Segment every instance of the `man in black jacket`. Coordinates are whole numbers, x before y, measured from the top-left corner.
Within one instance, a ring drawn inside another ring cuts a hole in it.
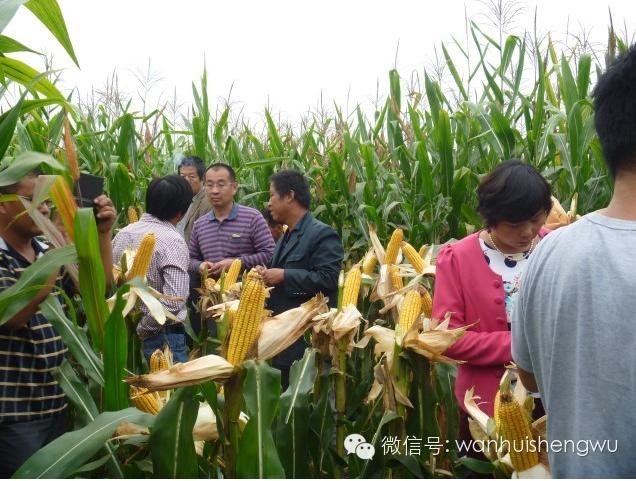
[[[344,254],[342,243],[334,229],[314,218],[309,211],[311,197],[307,181],[301,173],[291,170],[284,170],[270,176],[270,196],[268,207],[274,220],[288,226],[286,233],[277,241],[270,269],[261,268],[260,272],[267,286],[275,286],[270,295],[267,307],[276,314],[299,306],[320,292],[329,298],[329,307],[336,307],[338,295],[338,278]],[[289,369],[294,361],[302,358],[306,345],[303,337],[272,359],[272,365],[281,371],[281,379],[283,390],[287,388],[289,381]]]

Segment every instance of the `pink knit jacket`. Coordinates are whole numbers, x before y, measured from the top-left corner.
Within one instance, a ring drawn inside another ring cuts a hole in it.
[[[511,334],[508,328],[505,306],[505,297],[501,276],[493,272],[485,260],[479,241],[479,231],[441,249],[437,258],[435,287],[433,303],[433,317],[443,319],[447,312],[452,312],[450,327],[455,328],[473,324],[459,340],[444,353],[448,357],[465,362],[458,367],[455,389],[456,397],[461,408],[465,410],[464,397],[466,390],[474,387],[475,394],[480,396],[480,408],[489,415],[493,416],[493,403],[504,369],[504,365],[512,361],[511,350]],[[542,229],[539,235],[543,237],[550,231]]]

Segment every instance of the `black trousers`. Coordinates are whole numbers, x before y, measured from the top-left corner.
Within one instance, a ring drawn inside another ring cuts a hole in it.
[[[66,410],[61,413],[56,413],[41,419],[30,421],[12,422],[8,423],[4,422],[0,423],[0,478],[10,478],[25,461],[41,448],[65,433],[68,429],[68,411]]]

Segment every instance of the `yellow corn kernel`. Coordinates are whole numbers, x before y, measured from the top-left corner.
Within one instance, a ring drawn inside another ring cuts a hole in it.
[[[418,252],[419,256],[422,258],[424,258],[424,256],[428,250],[429,246],[427,244],[423,244],[420,248]]]
[[[422,312],[424,316],[430,319],[432,316],[433,304],[433,300],[428,290],[422,294]]]
[[[51,198],[60,216],[67,234],[74,242],[74,220],[77,209],[77,204],[66,180],[61,176],[57,176],[50,190]]]
[[[390,265],[389,268],[389,272],[391,283],[392,286],[394,290],[398,290],[403,288],[404,287],[402,278],[399,274],[399,270],[397,266],[395,265]]]
[[[231,286],[237,282],[240,271],[241,271],[242,263],[240,259],[236,258],[231,264],[225,276],[224,287],[225,291],[229,290],[230,286]]]
[[[207,278],[205,281],[205,288],[209,291],[213,292],[215,287],[216,281],[212,278]]]
[[[152,233],[146,233],[142,239],[133,261],[130,272],[126,280],[130,280],[136,277],[140,277],[145,278],[151,262],[155,245],[155,235]]]
[[[149,363],[150,371],[151,373],[163,370],[169,368],[168,360],[163,351],[156,349],[151,356]]]
[[[510,392],[505,392],[500,394],[500,404],[497,413],[500,419],[500,432],[510,447],[510,455],[513,468],[518,472],[524,471],[533,467],[539,463],[537,450],[530,450],[530,442],[533,438],[529,423],[518,402],[515,400]]]
[[[157,393],[149,393],[133,386],[130,386],[130,399],[137,408],[142,411],[153,415],[157,415],[162,407]]]
[[[498,432],[499,432],[501,424],[500,415],[499,417],[499,412],[501,401],[501,392],[502,391],[498,390],[495,397],[493,407],[494,411],[493,412],[493,418],[495,422],[496,430]]]
[[[403,230],[399,228],[394,230],[387,246],[386,251],[384,263],[387,264],[394,264],[397,260],[398,252],[400,248],[400,245],[403,239]]]
[[[361,272],[359,267],[355,266],[347,273],[345,281],[342,302],[342,308],[344,308],[350,304],[357,306],[357,304],[361,283]]]
[[[139,219],[137,211],[135,207],[131,205],[128,208],[127,214],[128,218],[128,223],[131,224],[137,222]]]
[[[406,333],[410,329],[421,313],[422,299],[419,293],[415,290],[410,290],[406,295],[402,303],[399,315],[399,325],[403,333]]]
[[[378,259],[373,249],[370,249],[366,254],[363,260],[362,269],[363,274],[372,275],[378,262]]]
[[[408,242],[402,242],[401,244],[402,250],[406,258],[416,271],[418,273],[422,273],[424,270],[424,261],[422,257],[418,253]]]
[[[266,294],[266,290],[261,277],[254,272],[250,272],[248,276],[242,292],[237,312],[232,322],[232,328],[227,349],[226,359],[234,365],[239,365],[245,360],[248,350],[257,339],[259,334],[261,321],[263,317]]]

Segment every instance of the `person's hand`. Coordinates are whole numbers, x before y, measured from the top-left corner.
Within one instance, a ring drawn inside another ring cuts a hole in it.
[[[96,216],[97,227],[99,234],[106,234],[110,235],[112,227],[116,219],[117,214],[110,198],[102,194],[94,200],[96,212],[95,218]]]
[[[264,271],[268,270],[267,269],[266,267],[262,265],[257,265],[259,266],[255,266],[254,269],[258,275],[263,275]]]
[[[269,287],[278,285],[284,281],[284,269],[276,268],[270,269],[264,269],[261,274],[262,277],[265,284]]]
[[[224,259],[220,261],[212,264],[211,271],[211,273],[215,276],[220,276],[222,272],[227,271],[230,267],[234,259]]]
[[[201,262],[201,263],[199,267],[199,273],[202,274],[207,267],[208,275],[211,275],[211,272],[214,265],[213,263],[206,261]]]

